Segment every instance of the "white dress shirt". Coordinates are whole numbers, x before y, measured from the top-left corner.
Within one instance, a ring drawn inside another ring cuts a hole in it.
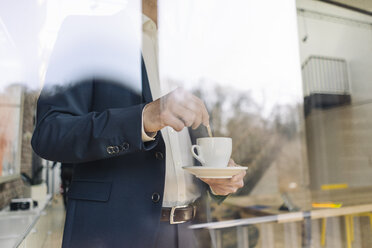
[[[194,202],[201,194],[200,190],[197,184],[193,183],[194,179],[192,175],[182,169],[182,166],[193,166],[193,158],[191,154],[191,142],[188,130],[186,127],[181,132],[177,132],[169,127],[164,127],[161,131],[166,147],[166,167],[165,186],[163,200],[163,207],[168,207],[184,205]],[[148,76],[150,89],[152,94],[153,100],[155,100],[168,93],[163,91],[159,79],[158,60],[158,48],[157,29],[155,23],[145,15],[143,15],[143,24],[142,53]],[[148,141],[153,139],[144,132],[142,126],[142,137],[143,141]]]

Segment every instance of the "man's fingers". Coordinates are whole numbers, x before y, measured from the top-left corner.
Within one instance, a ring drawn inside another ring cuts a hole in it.
[[[192,126],[193,129],[195,129],[200,126],[200,125],[203,121],[206,109],[204,112],[205,107],[204,105],[200,105],[200,103],[194,99],[197,98],[191,94],[191,98],[187,100],[189,101],[182,103],[185,105],[183,106],[195,113],[195,120]]]
[[[238,189],[242,188],[244,185],[242,181],[241,182],[237,182],[233,184],[224,184],[226,185],[216,184],[210,185],[210,186],[214,193],[218,194],[219,195],[227,195],[232,193],[236,193]]]
[[[243,171],[239,173],[240,174],[235,175],[230,179],[234,182],[235,182],[243,180],[244,176],[246,175],[246,171]]]
[[[195,113],[194,113],[188,109],[183,106],[179,104],[175,104],[170,107],[170,110],[173,116],[177,117],[179,119],[184,122],[185,126],[190,126],[194,123],[195,117]]]
[[[205,178],[201,178],[201,180],[208,184],[219,185],[233,185],[237,182],[243,181],[243,179],[246,173],[247,172],[243,171],[238,174],[233,176],[232,178],[226,179],[215,179]]]
[[[230,194],[230,192],[225,190],[214,190],[212,191],[218,195],[225,196],[226,196]]]
[[[231,158],[230,159],[228,165],[230,167],[242,167],[240,165],[236,164],[234,160]]]
[[[239,188],[243,187],[244,185],[244,183],[243,178],[237,178],[233,183],[233,185]]]
[[[195,129],[198,127],[199,127],[203,120],[203,114],[202,110],[199,105],[195,102],[194,101],[190,101],[186,103],[185,102],[183,106],[191,111],[195,114],[195,118],[193,124],[192,123],[192,128]]]
[[[215,193],[219,195],[227,195],[233,193],[237,193],[235,192],[239,189],[238,188],[233,186],[230,186],[226,187],[218,187],[212,188]]]
[[[239,189],[240,188],[244,187],[244,182],[245,181],[241,180],[238,185]]]
[[[212,184],[215,185],[225,185],[231,182],[229,181],[232,179],[218,179],[204,178],[200,178],[201,180],[210,185]]]
[[[234,161],[235,160],[230,159],[228,163],[228,167],[235,167],[236,165]]]
[[[198,128],[202,122],[202,117],[200,116],[196,116],[196,118],[193,125],[192,124],[192,129],[194,129],[194,130]]]
[[[193,112],[195,116],[194,120],[192,124],[192,128],[195,129],[200,126],[200,125],[202,122],[202,113],[201,109],[194,103],[192,102],[183,106]]]
[[[195,117],[194,124],[193,122],[192,128],[195,129],[199,127],[202,122],[202,115],[199,113],[197,113]]]
[[[172,113],[182,120],[185,124],[185,125],[189,127],[192,126],[192,128],[196,128],[201,124],[202,120],[202,111],[195,102],[191,101],[187,101],[189,102],[185,102],[177,103],[172,105],[171,108]]]
[[[194,102],[198,105],[200,110],[201,110],[202,116],[202,122],[204,126],[208,126],[209,124],[209,115],[205,105],[203,101],[199,98],[193,95],[192,95]]]
[[[227,195],[232,193],[236,193],[238,189],[242,188],[244,185],[244,181],[243,179],[246,173],[247,172],[243,171],[229,179],[215,179],[201,178],[201,180],[208,184],[216,194],[221,195]]]
[[[216,193],[218,195],[227,195],[231,193],[231,189],[230,189],[226,187],[214,186],[215,187],[211,187],[211,188],[215,194]]]
[[[170,112],[166,112],[162,114],[162,118],[164,125],[165,126],[169,126],[173,128],[174,130],[178,131],[178,132],[182,130],[185,126],[184,122],[183,122],[171,113]]]
[[[203,102],[197,97],[188,92],[181,88],[179,88],[165,96],[162,106],[162,111],[170,111],[187,126],[196,129],[202,122],[205,126],[209,124],[209,115],[205,106]]]

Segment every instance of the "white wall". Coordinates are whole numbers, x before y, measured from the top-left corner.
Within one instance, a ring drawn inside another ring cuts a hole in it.
[[[372,99],[372,25],[357,25],[345,20],[319,16],[306,12],[306,10],[314,11],[330,15],[356,20],[358,21],[372,23],[372,17],[313,0],[297,0],[297,8],[301,8],[305,10],[305,14],[298,14],[298,21],[301,63],[303,63],[309,55],[318,55],[342,58],[346,59],[349,67],[349,77],[351,81],[352,101],[357,102]],[[307,41],[303,43],[302,39],[306,34],[305,28],[307,31]]]

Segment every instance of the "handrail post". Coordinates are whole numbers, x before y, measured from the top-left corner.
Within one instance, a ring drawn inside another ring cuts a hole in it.
[[[216,244],[216,248],[222,248],[222,236],[221,231],[222,230],[219,229],[215,230]]]
[[[237,247],[240,248],[248,248],[249,246],[249,235],[248,226],[237,226]]]

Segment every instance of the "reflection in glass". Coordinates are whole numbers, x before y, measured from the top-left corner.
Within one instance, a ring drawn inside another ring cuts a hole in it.
[[[208,228],[217,247],[248,246],[271,247],[278,244],[287,247],[303,247],[318,246],[339,247],[350,244],[353,236],[358,243],[369,244],[363,233],[365,218],[358,219],[354,215],[347,215],[348,211],[368,217],[365,211],[348,206],[362,206],[369,211],[368,205],[369,201],[368,188],[354,188],[369,186],[372,172],[369,165],[369,110],[371,69],[371,18],[337,7],[318,2],[301,0],[297,1],[297,10],[294,2],[258,1],[235,1],[229,4],[212,1],[160,1],[159,36],[160,79],[165,93],[174,88],[181,86],[193,92],[205,101],[211,116],[211,124],[215,136],[224,136],[233,138],[233,157],[237,163],[249,167],[245,180],[245,187],[224,201],[221,205],[213,204],[209,224],[194,225],[195,229]],[[234,219],[238,222],[223,222]],[[291,211],[299,215],[290,216]]]
[[[14,174],[18,172],[19,168],[20,142],[20,135],[22,118],[21,114],[22,94],[22,90],[21,86],[17,85],[12,85],[7,88],[2,92],[0,94],[0,120],[2,120],[0,124],[0,176],[9,176]]]

